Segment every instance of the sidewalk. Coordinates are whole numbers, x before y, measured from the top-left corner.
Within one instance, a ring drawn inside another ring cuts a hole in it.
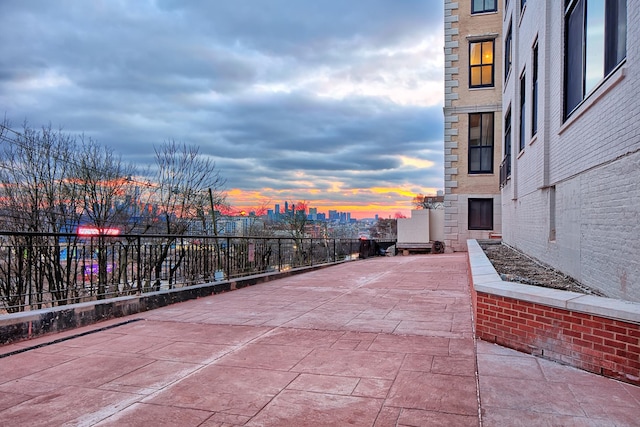
[[[89,327],[0,348],[1,354],[58,340],[64,340],[0,359],[0,425],[199,426],[478,426],[481,411],[484,426],[539,425],[632,426],[640,421],[640,389],[486,343],[478,343],[477,357],[473,336],[465,254],[370,258],[175,305]]]

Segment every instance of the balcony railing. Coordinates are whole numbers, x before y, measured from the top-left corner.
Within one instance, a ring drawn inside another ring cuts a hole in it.
[[[11,313],[175,288],[263,273],[284,271],[294,268],[357,259],[361,248],[360,241],[355,239],[285,238],[267,237],[232,237],[145,235],[99,236],[82,237],[72,234],[18,233],[0,232],[0,313]]]

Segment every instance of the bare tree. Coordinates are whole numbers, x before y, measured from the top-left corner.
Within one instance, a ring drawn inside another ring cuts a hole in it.
[[[397,235],[397,219],[393,218],[379,218],[373,226],[369,230],[370,235],[372,239],[388,240],[392,240],[396,239]]]
[[[414,197],[412,201],[414,206],[418,209],[435,209],[442,208],[444,199],[443,196],[426,196],[420,193]]]
[[[130,178],[135,172],[134,166],[123,162],[120,156],[116,155],[112,149],[100,145],[89,138],[81,137],[80,149],[73,164],[71,183],[77,193],[83,195],[82,204],[83,222],[95,230],[96,236],[90,239],[96,246],[98,277],[97,299],[105,298],[107,292],[114,294],[118,293],[117,285],[112,289],[107,289],[108,266],[107,240],[111,230],[120,230],[128,221],[128,207],[125,202],[125,196],[131,187]]]
[[[27,304],[39,308],[47,298],[53,304],[66,304],[74,292],[76,285],[76,276],[71,269],[71,264],[65,262],[70,248],[75,246],[75,239],[71,238],[64,242],[34,233],[49,233],[70,232],[78,224],[77,195],[68,184],[68,177],[76,147],[75,138],[49,126],[35,129],[24,123],[20,133],[12,130],[6,118],[1,125],[0,137],[4,142],[0,151],[0,195],[3,201],[2,229],[6,230],[27,231],[35,234],[12,237],[14,247],[22,248],[12,262],[0,268],[13,268],[14,274],[3,276],[8,278],[1,284],[3,297],[10,306],[23,307]],[[34,296],[26,301],[26,295]],[[49,290],[50,297],[46,296]]]
[[[156,164],[155,176],[153,180],[156,186],[151,195],[153,204],[157,205],[160,218],[156,230],[169,236],[162,243],[158,252],[150,261],[150,267],[155,270],[155,287],[159,288],[160,284],[162,265],[168,257],[170,249],[180,235],[196,232],[199,225],[203,226],[202,234],[210,234],[217,235],[215,212],[217,208],[225,204],[226,196],[223,189],[225,182],[211,159],[199,153],[199,148],[170,140],[155,148]],[[169,287],[173,286],[173,276],[186,255],[184,247],[176,248],[177,253],[169,272]],[[211,216],[211,227],[206,226],[210,222],[205,218],[208,210]]]
[[[294,244],[294,265],[303,265],[310,261],[308,250],[304,246],[304,238],[306,237],[307,217],[307,203],[303,201],[298,203],[291,203],[292,209],[284,215],[283,220],[286,225],[287,232],[293,240]]]

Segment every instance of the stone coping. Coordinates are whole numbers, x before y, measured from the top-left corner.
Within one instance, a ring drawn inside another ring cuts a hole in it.
[[[339,261],[334,263],[319,264],[312,266],[302,267],[280,272],[265,273],[254,275],[166,290],[145,293],[138,295],[125,296],[15,313],[0,315],[0,345],[32,338],[54,332],[59,332],[93,324],[103,321],[130,315],[189,300],[229,291],[315,270],[349,261]]]
[[[471,238],[467,242],[470,273],[475,291],[490,294],[496,295],[544,305],[622,321],[636,324],[640,324],[640,303],[589,295],[573,292],[503,281],[476,240]]]

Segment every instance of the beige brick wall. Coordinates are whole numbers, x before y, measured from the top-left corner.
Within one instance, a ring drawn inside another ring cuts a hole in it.
[[[501,232],[501,209],[499,182],[499,171],[502,158],[502,83],[503,79],[502,28],[502,1],[498,2],[498,12],[471,15],[471,0],[463,0],[456,2],[445,0],[445,187],[445,244],[448,250],[466,250],[466,239],[471,238],[488,238],[491,232]],[[468,118],[470,113],[494,111],[494,147],[493,174],[469,174],[468,161]],[[494,39],[494,88],[469,88],[469,40]],[[493,197],[497,207],[494,211],[494,229],[490,231],[468,231],[467,204],[468,197]]]

